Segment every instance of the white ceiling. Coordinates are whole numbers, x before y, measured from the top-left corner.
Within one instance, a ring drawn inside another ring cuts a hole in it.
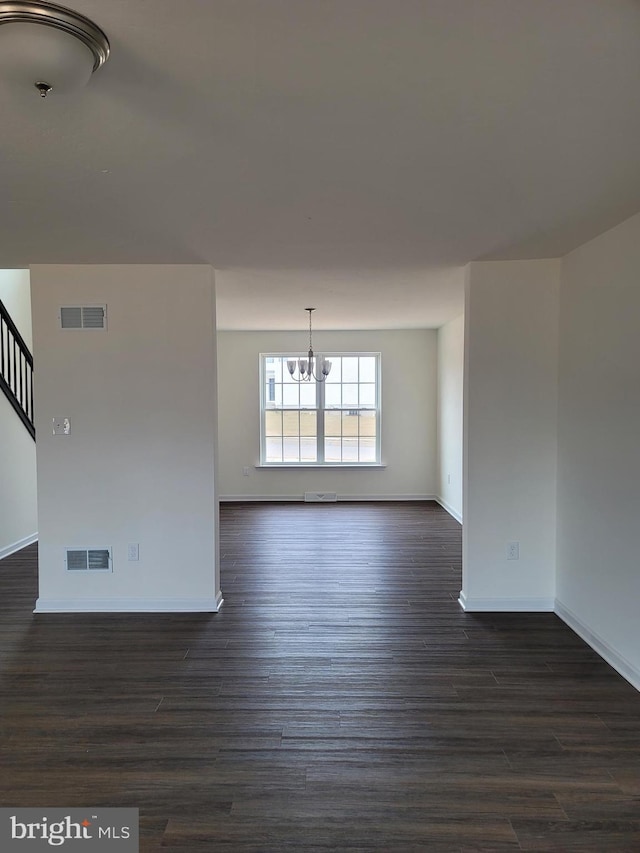
[[[112,58],[76,96],[29,97],[0,83],[0,267],[20,267],[35,263],[209,263],[217,269],[220,326],[227,328],[304,328],[306,306],[315,305],[314,328],[438,326],[462,311],[462,266],[473,259],[559,256],[640,209],[640,4],[635,0],[92,0],[64,0],[100,25],[111,39]]]

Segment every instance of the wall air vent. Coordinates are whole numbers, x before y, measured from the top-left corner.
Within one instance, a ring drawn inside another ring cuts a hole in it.
[[[60,324],[62,329],[81,329],[106,330],[106,305],[91,305],[89,306],[65,306],[61,307],[59,312]]]
[[[333,492],[328,493],[324,492],[323,493],[317,492],[304,492],[304,502],[337,502],[337,493]]]
[[[67,548],[65,552],[67,571],[112,571],[112,560],[110,548]]]

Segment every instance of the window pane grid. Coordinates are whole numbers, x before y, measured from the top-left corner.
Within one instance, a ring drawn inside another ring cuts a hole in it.
[[[375,410],[350,410],[329,410],[325,412],[325,461],[349,463],[358,462],[376,462],[377,419]]]

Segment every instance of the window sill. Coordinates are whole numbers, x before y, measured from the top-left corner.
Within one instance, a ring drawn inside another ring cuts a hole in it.
[[[385,464],[379,463],[294,463],[267,463],[257,464],[253,467],[260,469],[333,469],[383,469],[387,467]]]

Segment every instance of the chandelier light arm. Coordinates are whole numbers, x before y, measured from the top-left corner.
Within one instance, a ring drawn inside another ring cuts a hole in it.
[[[287,365],[292,381],[299,383],[310,381],[310,377],[306,371],[306,363],[301,359],[296,360],[287,360]],[[298,371],[299,377],[296,376],[296,370]]]

